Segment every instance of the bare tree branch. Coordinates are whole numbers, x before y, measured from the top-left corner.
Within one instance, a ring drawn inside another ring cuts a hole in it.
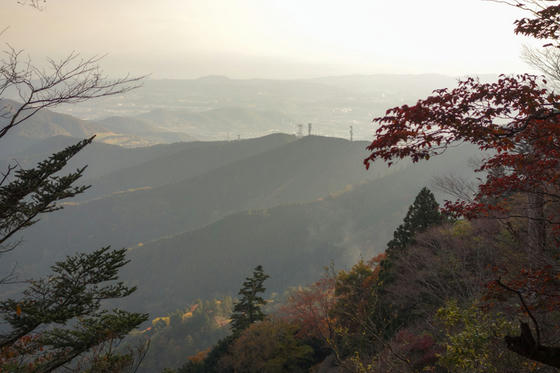
[[[534,326],[537,336],[537,344],[540,345],[541,339],[541,334],[539,325],[536,319],[530,310],[525,301],[521,292],[510,287],[501,282],[501,278],[495,281],[498,285],[506,290],[516,294],[518,297],[525,311],[533,322]]]
[[[556,89],[560,88],[560,51],[556,48],[548,48],[536,49],[525,46],[522,52],[522,59],[531,66],[537,69],[547,77],[550,81],[549,83]]]
[[[451,174],[446,175],[434,177],[432,184],[436,190],[443,192],[458,199],[463,201],[472,202],[477,192],[478,185],[474,182],[462,177]]]
[[[46,0],[18,0],[17,3],[24,6],[27,5],[38,10],[43,10],[45,6],[46,2]]]
[[[0,96],[9,89],[17,91],[22,102],[17,104],[9,101],[0,102],[0,138],[4,136],[9,130],[27,120],[38,112],[43,109],[55,107],[62,104],[73,104],[97,98],[121,94],[139,87],[141,81],[145,76],[134,77],[128,76],[116,79],[110,79],[103,73],[98,64],[104,56],[95,56],[88,58],[82,58],[79,53],[73,52],[61,60],[47,59],[47,68],[42,68],[32,64],[28,58],[23,58],[23,50],[18,50],[8,45],[4,53],[4,58],[0,59]]]

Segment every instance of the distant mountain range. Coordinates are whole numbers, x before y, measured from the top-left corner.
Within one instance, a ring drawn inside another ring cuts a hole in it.
[[[139,115],[128,117],[113,116],[96,121],[104,126],[118,132],[133,133],[140,137],[154,139],[154,142],[159,136],[160,142],[165,143],[176,141],[190,141],[194,139],[205,140],[235,140],[239,137],[244,138],[260,137],[267,134],[283,132],[289,132],[294,129],[293,120],[280,112],[273,110],[261,110],[252,108],[230,107],[222,107],[201,111],[195,111],[184,109],[156,109]]]
[[[428,95],[435,89],[445,87],[456,87],[456,78],[437,74],[411,75],[378,75],[341,76],[295,80],[233,79],[217,76],[183,80],[146,80],[143,87],[122,96],[109,97],[90,103],[58,107],[63,112],[91,120],[86,121],[44,110],[15,132],[27,139],[40,139],[60,135],[80,138],[97,134],[97,141],[129,147],[137,147],[182,141],[205,140],[229,140],[259,137],[273,133],[296,133],[300,124],[307,133],[307,124],[312,123],[312,134],[349,138],[350,125],[355,139],[370,139],[372,132],[371,119],[383,114],[387,108],[404,104],[414,104],[417,99]],[[483,80],[490,80],[493,76],[481,76]]]
[[[96,141],[104,143],[129,147],[135,147],[182,141],[190,141],[195,138],[183,132],[171,132],[149,124],[127,119],[118,120],[113,117],[112,121],[107,120],[103,123],[92,121],[82,120],[70,115],[54,112],[50,110],[41,110],[28,119],[21,125],[15,127],[10,131],[9,142],[18,144],[14,146],[9,146],[1,150],[0,154],[4,157],[11,152],[18,151],[19,144],[30,145],[35,142],[53,137],[62,136],[82,139],[96,135]],[[0,113],[8,114],[18,108],[21,104],[13,100],[1,99],[0,104]],[[0,114],[0,126],[7,122],[8,117]],[[126,121],[127,125],[121,123]]]
[[[145,140],[121,138],[120,143],[133,146],[192,140],[188,138],[176,138],[185,135],[201,140],[222,140],[263,136],[274,132],[297,133],[297,125],[313,124],[312,134],[349,138],[349,127],[353,125],[354,139],[370,140],[372,133],[371,121],[373,117],[381,115],[390,107],[406,104],[412,104],[439,88],[454,88],[457,84],[457,77],[434,74],[404,75],[375,74],[371,75],[356,75],[290,80],[254,79],[232,79],[220,76],[212,76],[195,79],[173,80],[146,80],[142,88],[133,91],[124,96],[114,96],[93,102],[57,108],[63,112],[85,119],[90,119],[114,132],[142,137]],[[483,75],[481,80],[491,80],[495,76]],[[106,140],[118,143],[116,139],[109,136]]]
[[[69,115],[57,113],[49,110],[40,110],[24,122],[24,124],[16,126],[10,130],[10,136],[19,136],[34,139],[43,139],[55,136],[64,136],[80,138],[85,138],[97,133],[103,133],[110,132],[105,128],[92,122],[79,119]],[[22,104],[12,100],[0,99],[0,125],[4,126]]]
[[[223,107],[204,111],[156,109],[139,115],[127,117],[113,116],[94,121],[82,120],[72,116],[47,110],[42,110],[27,120],[24,125],[15,127],[10,134],[12,145],[0,150],[0,156],[5,157],[30,146],[42,140],[60,136],[75,138],[85,138],[96,135],[96,142],[127,147],[144,147],[152,145],[199,140],[233,140],[260,137],[267,134],[285,132],[290,132],[294,127],[292,119],[278,111],[236,107]],[[20,104],[10,100],[0,100],[0,109],[17,108]]]
[[[436,76],[399,77],[376,76],[372,77],[339,77],[300,81],[235,80],[213,77],[188,81],[147,81],[145,88],[151,89],[142,99],[133,96],[129,104],[139,106],[148,99],[152,109],[126,117],[113,116],[94,122],[48,111],[40,112],[0,141],[0,168],[16,161],[23,167],[29,167],[64,147],[96,133],[98,139],[71,160],[68,170],[89,165],[83,183],[93,185],[87,192],[65,203],[63,210],[48,214],[17,238],[23,241],[15,251],[3,255],[0,271],[9,271],[15,263],[20,277],[39,276],[55,261],[75,252],[89,251],[105,245],[129,248],[131,262],[121,274],[128,283],[140,285],[138,292],[124,302],[138,310],[164,312],[191,302],[195,298],[233,294],[245,276],[259,263],[271,276],[268,287],[272,291],[278,291],[316,279],[332,261],[339,268],[352,263],[361,255],[368,257],[383,250],[417,192],[435,176],[450,173],[469,175],[468,159],[477,152],[468,146],[453,149],[429,162],[412,165],[405,160],[388,169],[382,162],[366,172],[362,162],[367,155],[367,142],[315,135],[301,137],[276,132],[289,130],[297,119],[301,125],[312,121],[312,134],[327,127],[346,132],[350,123],[371,130],[369,121],[374,111],[443,82],[451,83],[452,78]],[[194,141],[198,138],[230,138],[230,141]],[[167,106],[160,102],[165,91]]]
[[[252,108],[230,107],[222,107],[198,112],[186,110],[169,110],[157,109],[140,115],[135,118],[151,123],[156,126],[172,131],[182,131],[190,134],[199,140],[218,139],[237,139],[239,134],[242,138],[253,137],[259,137],[270,133],[289,132],[293,130],[293,120],[280,112],[275,110],[263,110]],[[106,119],[101,123],[107,123]]]

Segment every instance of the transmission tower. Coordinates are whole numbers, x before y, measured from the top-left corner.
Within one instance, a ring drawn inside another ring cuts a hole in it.
[[[353,126],[350,126],[350,131],[349,129],[350,135],[350,142],[354,141],[353,140]]]
[[[308,123],[308,136],[312,135],[311,134],[312,128],[312,123]]]
[[[303,137],[303,125],[301,124],[299,124],[297,125],[298,129],[297,136],[299,137]]]

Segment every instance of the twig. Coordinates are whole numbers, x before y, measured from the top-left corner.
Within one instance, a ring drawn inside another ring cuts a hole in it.
[[[537,345],[540,346],[540,329],[538,323],[536,319],[530,310],[525,301],[521,292],[510,287],[502,283],[500,279],[499,279],[495,281],[498,285],[507,290],[514,293],[518,296],[523,307],[531,319],[533,321],[536,333],[537,341]]]

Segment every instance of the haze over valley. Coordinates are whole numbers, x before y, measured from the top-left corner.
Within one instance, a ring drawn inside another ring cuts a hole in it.
[[[0,195],[0,372],[171,373],[452,373],[491,372],[552,373],[560,371],[560,151],[560,40],[560,1],[426,0],[370,1],[152,0],[3,0],[0,13]]]
[[[211,76],[187,80],[160,80],[146,79],[141,87],[126,94],[87,102],[75,105],[65,105],[58,107],[58,111],[86,121],[78,125],[83,135],[97,134],[97,141],[129,147],[134,147],[181,141],[193,141],[230,140],[258,137],[273,133],[297,134],[301,125],[303,134],[308,134],[308,124],[311,123],[311,133],[316,135],[349,138],[351,125],[355,140],[369,140],[372,136],[371,118],[382,114],[389,107],[412,102],[438,88],[455,86],[457,77],[434,74],[404,75],[389,74],[355,75],[295,80],[233,79],[223,76]],[[21,129],[19,134],[34,139],[56,135],[79,136],[62,127],[67,117],[59,117],[56,126],[48,114],[43,114],[32,128]],[[496,75],[482,75],[481,80],[492,80]]]

